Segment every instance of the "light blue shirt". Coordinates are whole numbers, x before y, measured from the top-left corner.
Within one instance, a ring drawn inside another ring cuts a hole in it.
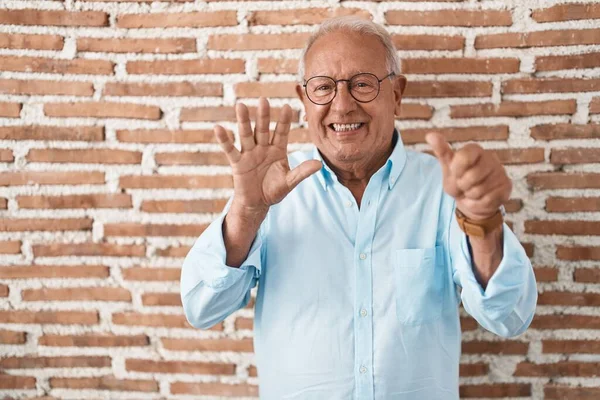
[[[247,258],[240,268],[230,268],[225,264],[226,254],[221,229],[226,210],[197,240],[184,262],[181,278],[181,294],[186,316],[194,327],[209,328],[248,303],[251,289],[258,284],[255,310],[254,339],[261,400],[329,400],[449,400],[458,399],[460,345],[459,302],[486,329],[504,337],[518,335],[526,329],[533,318],[537,297],[536,284],[532,268],[523,248],[505,224],[503,260],[484,291],[474,276],[466,235],[460,231],[454,216],[455,201],[443,192],[441,169],[436,159],[429,155],[405,150],[400,139],[388,161],[369,181],[359,208],[351,193],[327,166],[304,181],[279,204],[272,206],[255,239]],[[308,159],[322,159],[316,150],[290,154],[291,168]]]

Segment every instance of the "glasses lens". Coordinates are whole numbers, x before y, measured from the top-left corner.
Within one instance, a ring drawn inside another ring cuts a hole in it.
[[[309,98],[312,102],[319,104],[325,104],[332,100],[335,95],[336,89],[336,85],[334,81],[330,78],[326,77],[321,77],[317,76],[309,79],[306,84],[306,91]]]
[[[379,89],[379,83],[378,79],[375,75],[367,73],[363,73],[352,77],[350,84],[351,92],[356,99],[360,101],[367,102],[372,100],[378,95]]]

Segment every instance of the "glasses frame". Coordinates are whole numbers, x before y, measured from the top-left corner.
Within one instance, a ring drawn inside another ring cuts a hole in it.
[[[325,105],[330,104],[334,100],[337,95],[338,91],[338,82],[347,82],[347,86],[349,94],[351,95],[353,99],[360,103],[367,103],[371,102],[376,99],[380,92],[381,86],[381,82],[390,77],[396,76],[395,72],[391,72],[384,77],[380,79],[373,73],[361,73],[354,75],[348,79],[342,79],[334,80],[333,78],[326,76],[314,76],[304,81],[303,85],[305,93],[307,97],[313,104],[320,105]],[[378,81],[377,92],[373,99],[367,101],[363,101],[358,99],[354,96],[350,87],[350,83],[353,79],[360,75],[371,75]],[[316,78],[327,78],[334,82],[335,91],[333,97],[328,101],[324,103],[318,103],[312,100],[308,92],[307,86],[310,81]]]

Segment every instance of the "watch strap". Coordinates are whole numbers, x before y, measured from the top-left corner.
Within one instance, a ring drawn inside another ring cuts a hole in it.
[[[462,231],[466,233],[468,236],[479,237],[484,237],[488,233],[495,229],[503,223],[503,216],[501,210],[499,210],[492,216],[483,220],[474,220],[470,219],[456,208],[455,210],[455,214],[458,224]]]

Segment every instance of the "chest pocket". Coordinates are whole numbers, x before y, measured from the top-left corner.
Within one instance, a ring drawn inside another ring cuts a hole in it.
[[[446,286],[446,269],[444,263],[443,250],[441,246],[433,248],[401,249],[395,251],[395,295],[397,316],[401,323],[408,325],[418,325],[440,318],[445,308],[444,299],[444,293]]]

